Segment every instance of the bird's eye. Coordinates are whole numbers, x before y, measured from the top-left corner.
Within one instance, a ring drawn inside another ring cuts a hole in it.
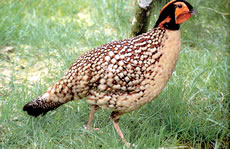
[[[179,4],[177,5],[176,6],[176,7],[181,8],[183,7],[181,6],[183,5]]]

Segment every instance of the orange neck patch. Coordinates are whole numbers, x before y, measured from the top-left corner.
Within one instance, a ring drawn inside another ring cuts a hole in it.
[[[161,27],[162,28],[165,23],[169,23],[171,20],[171,18],[169,16],[163,20],[159,25],[159,27]]]

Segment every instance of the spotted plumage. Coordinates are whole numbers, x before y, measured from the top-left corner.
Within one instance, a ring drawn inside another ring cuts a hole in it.
[[[176,65],[176,63],[180,49],[180,35],[179,26],[176,22],[184,23],[189,17],[193,10],[192,6],[183,0],[175,0],[168,3],[162,10],[159,18],[154,28],[143,34],[132,38],[111,42],[91,50],[78,58],[72,65],[64,77],[58,82],[50,88],[41,96],[25,105],[23,110],[28,112],[29,115],[37,116],[40,114],[44,114],[50,110],[52,110],[65,103],[72,100],[86,98],[86,100],[91,106],[90,118],[87,127],[89,128],[94,114],[97,109],[100,108],[110,109],[112,111],[111,117],[114,121],[114,126],[124,142],[127,144],[122,134],[118,125],[119,117],[123,114],[134,110],[151,101],[157,96],[158,96],[167,83]]]

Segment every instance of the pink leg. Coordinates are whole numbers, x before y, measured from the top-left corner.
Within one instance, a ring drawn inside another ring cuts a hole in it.
[[[113,119],[113,124],[115,129],[119,135],[120,137],[127,147],[131,146],[130,145],[130,143],[126,141],[120,128],[118,124],[119,119],[121,115],[121,114],[114,112],[112,112],[111,117],[112,121]]]
[[[94,117],[94,115],[98,108],[98,106],[91,106],[91,110],[90,111],[88,123],[86,129],[88,129],[89,131],[90,127],[90,126]],[[96,127],[95,130],[97,130]]]

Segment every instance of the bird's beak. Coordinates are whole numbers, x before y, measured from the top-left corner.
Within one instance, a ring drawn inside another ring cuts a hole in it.
[[[188,12],[191,14],[196,15],[196,13],[194,9],[193,9]]]

